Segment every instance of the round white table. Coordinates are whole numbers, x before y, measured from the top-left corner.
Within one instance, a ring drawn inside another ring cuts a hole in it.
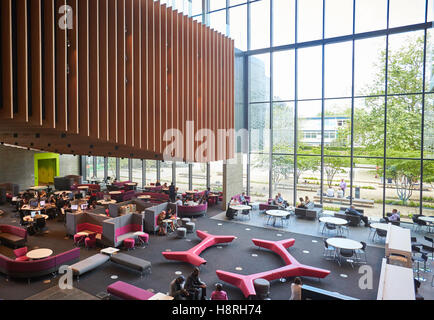
[[[36,249],[28,252],[26,255],[29,259],[35,260],[47,258],[53,254],[53,251],[50,249]]]
[[[250,212],[252,208],[251,206],[247,205],[232,205],[228,207],[231,209],[237,211],[237,216],[239,211],[241,211],[241,212],[245,210],[248,210],[248,214],[245,215],[249,217],[250,220]]]
[[[109,194],[112,195],[118,195],[122,193],[121,191],[110,191]]]
[[[111,204],[113,204],[117,203],[116,200],[98,200],[97,203],[104,206]]]
[[[388,230],[388,224],[384,223],[374,223],[370,224],[370,228],[371,227],[375,229],[378,229],[386,231]]]
[[[342,235],[342,227],[348,224],[348,221],[344,219],[335,217],[327,216],[323,217],[321,217],[320,216],[319,221],[325,224],[327,223],[328,224],[335,225],[337,228],[337,233]],[[321,231],[322,234],[324,230],[324,227]]]
[[[267,224],[269,224],[269,221],[272,217],[273,219],[273,225],[274,227],[277,219],[278,218],[280,218],[281,222],[281,226],[283,227],[283,217],[290,215],[290,212],[289,212],[285,210],[268,210],[265,212],[269,217],[267,221]]]
[[[149,199],[152,197],[149,195],[141,195],[136,197],[138,198],[136,199],[142,199],[147,200],[145,199]]]
[[[56,195],[60,195],[64,193],[68,194],[72,192],[70,190],[68,191],[57,191],[53,193]]]
[[[44,190],[48,188],[47,186],[33,186],[29,188],[29,189],[37,191]]]
[[[37,219],[41,217],[45,219],[46,221],[49,217],[49,216],[44,214],[42,215],[35,215],[35,217],[33,218],[29,215],[23,217],[23,221],[28,222],[33,222],[35,218],[36,219]]]
[[[231,205],[230,208],[237,211],[247,210],[251,210],[251,206],[247,205]]]
[[[434,223],[434,217],[423,216],[419,216],[418,219],[429,223]]]
[[[349,222],[347,220],[340,218],[332,217],[326,216],[328,217],[322,217],[318,220],[324,223],[327,223],[339,226],[345,225]]]
[[[350,239],[344,238],[340,238],[334,237],[336,238],[330,238],[326,240],[327,244],[336,248],[352,250],[357,250],[363,248],[362,244],[358,241],[357,241]]]

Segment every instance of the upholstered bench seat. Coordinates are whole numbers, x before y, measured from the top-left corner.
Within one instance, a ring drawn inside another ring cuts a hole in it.
[[[147,270],[151,273],[151,262],[122,253],[118,253],[111,256],[110,259],[113,262],[133,269],[138,271],[142,273]]]
[[[122,281],[117,281],[107,287],[107,292],[111,295],[121,299],[128,300],[149,300],[155,294],[151,292],[137,287],[129,284]]]
[[[70,266],[73,272],[73,274],[79,276],[98,267],[108,261],[111,258],[108,255],[99,253],[99,254],[94,255],[89,257]]]

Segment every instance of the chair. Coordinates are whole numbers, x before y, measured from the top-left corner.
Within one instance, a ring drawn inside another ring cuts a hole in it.
[[[43,218],[38,218],[36,219],[35,228],[35,232],[40,233],[42,233],[46,228],[46,222],[45,218],[41,217]]]
[[[361,263],[367,264],[367,257],[366,252],[367,244],[365,242],[361,241],[362,247],[363,248],[355,250],[355,254],[358,262]],[[364,256],[364,258],[362,261],[361,257],[358,256],[359,254]]]
[[[334,224],[326,223],[325,223],[323,228],[322,233],[324,233],[324,230],[331,231],[337,231],[337,229],[335,225]]]
[[[341,248],[340,250],[339,248],[339,258],[338,262],[340,266],[341,265],[342,259],[342,257],[347,259],[345,260],[350,263],[353,269],[354,267],[353,262],[355,262],[351,259],[355,254],[355,250],[349,249],[345,249]]]
[[[424,239],[427,241],[431,243],[431,248],[434,249],[434,238],[428,237],[429,236],[424,236]],[[433,254],[431,254],[431,256],[429,258],[430,260],[434,260]]]
[[[283,220],[281,221],[285,220],[287,225],[291,222],[291,218],[292,214],[290,213],[281,219]]]
[[[413,256],[412,261],[416,263],[416,268],[413,267],[413,271],[416,272],[417,277],[416,275],[415,279],[421,282],[425,282],[427,280],[420,275],[420,271],[424,271],[425,270],[420,268],[420,263],[423,262],[425,267],[428,259],[426,254],[420,253],[422,254],[418,257],[414,257]]]
[[[336,250],[333,246],[329,246],[326,240],[324,238],[324,250],[323,255],[326,259],[327,260],[334,260],[335,258]]]
[[[421,253],[427,255],[427,257],[431,257],[431,259],[430,259],[431,261],[434,254],[434,248],[430,246],[425,245],[423,244],[421,249],[420,250]],[[431,272],[431,270],[430,269],[425,267],[425,272]]]
[[[27,247],[23,247],[18,249],[17,249],[13,251],[16,257],[15,261],[28,261],[29,259],[26,255],[28,251],[28,249]]]
[[[79,246],[82,244],[86,237],[84,235],[80,234],[75,234],[74,237],[74,245]]]
[[[96,247],[96,233],[90,233],[85,239],[85,247],[89,249],[89,248],[93,248]]]
[[[375,233],[374,234],[373,239],[374,241],[376,236],[381,239],[384,239],[384,242],[387,236],[387,231],[385,230],[380,229],[376,229]]]

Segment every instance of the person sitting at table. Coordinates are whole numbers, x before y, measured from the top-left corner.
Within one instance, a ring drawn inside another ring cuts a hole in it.
[[[226,292],[222,290],[223,288],[222,284],[218,283],[214,286],[216,287],[215,291],[212,292],[211,296],[211,300],[228,300],[228,296]]]
[[[308,196],[305,196],[305,205],[308,206],[311,202]]]
[[[290,300],[301,300],[302,286],[302,282],[300,278],[298,277],[296,277],[291,285],[291,295]]]
[[[341,189],[340,188],[337,192],[337,197],[339,198],[343,198],[344,196],[344,191]]]
[[[327,189],[327,194],[326,192],[327,197],[334,197],[334,190],[331,186]]]
[[[163,188],[167,188],[168,186],[166,182],[162,185]]]
[[[345,210],[345,214],[354,215],[359,216],[364,223],[365,227],[369,227],[370,224],[369,223],[368,217],[365,216],[359,212],[355,209],[354,205],[353,205],[349,208]]]
[[[187,279],[186,281],[185,288],[189,293],[192,296],[193,300],[206,300],[206,290],[207,286],[206,285],[199,277],[200,269],[196,267],[195,267],[190,275]]]
[[[239,198],[240,198],[240,203],[244,205],[249,205],[249,203],[245,197],[245,192],[242,192],[242,193]]]
[[[297,204],[297,208],[305,209],[307,208],[304,202],[304,200],[301,196],[299,199],[300,202]]]
[[[196,206],[197,204],[198,203],[194,202],[193,197],[192,199],[191,197],[187,199],[186,205],[189,206]]]
[[[176,199],[177,199],[175,203],[177,206],[182,206],[183,204],[182,199],[181,201],[181,196],[177,196]]]
[[[185,277],[181,275],[175,279],[170,283],[169,291],[169,295],[173,297],[175,301],[176,300],[184,300],[188,299],[189,295],[190,295],[188,291],[184,289]]]
[[[392,215],[389,217],[385,217],[386,222],[390,222],[399,221],[400,219],[400,214],[397,209],[393,209],[392,211]]]
[[[237,198],[232,198],[229,204],[230,205],[239,205],[241,204],[238,200]]]
[[[159,227],[159,235],[166,235],[167,233],[167,223],[163,221],[166,219],[166,211],[163,210],[158,216],[157,220],[157,224]]]
[[[159,180],[157,180],[155,184],[156,187],[161,186],[161,184]]]

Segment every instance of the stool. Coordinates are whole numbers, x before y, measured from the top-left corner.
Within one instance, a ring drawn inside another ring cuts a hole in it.
[[[181,224],[182,226],[186,226],[187,223],[191,222],[191,219],[189,218],[182,218],[181,220]]]
[[[176,234],[178,238],[185,238],[187,233],[187,229],[184,227],[180,227],[176,229]]]
[[[149,234],[145,233],[143,234],[138,236],[138,237],[140,244],[145,245],[147,245],[149,241]]]
[[[195,223],[191,222],[187,222],[185,226],[187,230],[188,233],[193,233],[195,229]]]
[[[254,280],[254,286],[256,293],[257,298],[261,300],[269,300],[269,296],[270,282],[265,279],[260,278]]]
[[[124,240],[123,243],[124,248],[128,250],[130,249],[134,249],[135,244],[135,240],[132,238],[128,238]]]
[[[78,246],[80,246],[80,244],[82,244],[85,239],[85,235],[79,234],[75,234],[74,237],[74,244]]]

